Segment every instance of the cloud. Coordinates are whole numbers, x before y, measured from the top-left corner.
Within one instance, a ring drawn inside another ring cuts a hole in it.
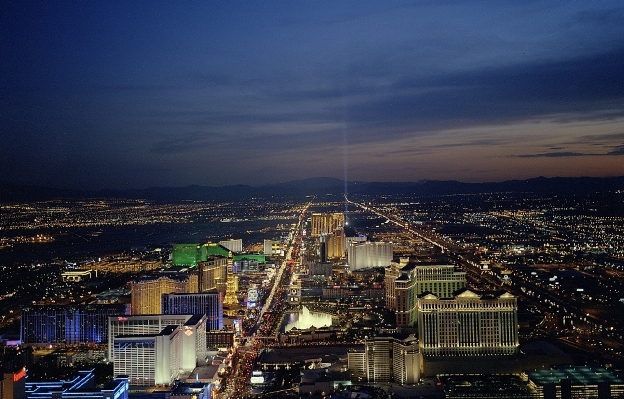
[[[548,152],[550,153],[532,154],[517,155],[518,158],[539,158],[544,157],[549,158],[570,157],[574,157],[592,155],[596,155],[594,154],[588,154],[572,152]]]
[[[522,158],[550,158],[569,157],[592,156],[615,156],[624,155],[624,144],[615,149],[606,153],[590,153],[568,152],[551,152],[535,154],[528,154],[518,155],[515,157]]]
[[[238,97],[240,108],[212,113],[210,122],[264,132],[263,126],[291,125],[291,121],[303,124],[344,123],[344,129],[335,131],[359,142],[374,142],[426,135],[436,131],[480,126],[512,124],[520,122],[545,120],[563,124],[578,122],[596,122],[614,120],[624,116],[624,80],[619,78],[624,66],[624,47],[612,52],[589,57],[553,62],[484,68],[470,71],[436,75],[419,75],[417,71],[393,76],[375,75],[374,63],[363,62],[363,66],[339,80],[334,77],[317,86],[313,83],[320,77],[296,82],[247,87],[250,93],[245,97],[235,96],[222,102],[228,104]],[[295,139],[298,134],[294,128],[291,138]],[[318,134],[325,135],[327,131],[319,130]],[[315,134],[306,130],[305,134]]]
[[[606,154],[608,155],[624,155],[624,145],[621,145],[614,150]]]
[[[620,140],[624,140],[624,132],[618,132],[616,133],[602,134],[590,135],[582,136],[580,139],[584,141],[590,140],[605,141]]]
[[[581,59],[573,59],[560,62],[513,66],[495,69],[490,67],[479,70],[429,78],[415,77],[396,81],[388,92],[385,98],[354,106],[350,109],[353,121],[361,123],[378,122],[397,124],[411,123],[429,127],[437,125],[444,128],[460,125],[464,126],[499,123],[506,123],[562,113],[561,123],[577,120],[600,120],[617,118],[624,115],[624,81],[620,78],[624,65],[624,48],[612,53]]]
[[[194,132],[196,133],[182,135],[180,136],[168,137],[153,144],[149,150],[149,152],[157,154],[166,155],[188,152],[193,152],[210,148],[218,134],[214,134],[203,132]]]

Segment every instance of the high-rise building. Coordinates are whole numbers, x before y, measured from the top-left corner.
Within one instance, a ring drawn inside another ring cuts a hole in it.
[[[162,295],[162,314],[206,314],[206,330],[219,330],[223,328],[223,311],[222,294],[218,292],[214,291],[213,292],[191,293],[171,293]]]
[[[327,246],[326,242],[324,242],[322,236],[319,242],[319,254],[320,262],[324,263],[328,261]]]
[[[396,286],[395,281],[401,274],[401,269],[406,266],[409,262],[409,258],[400,258],[399,263],[391,262],[389,266],[385,268],[384,275],[384,285],[386,292],[385,298],[386,300],[386,308],[397,311],[396,291],[395,290]]]
[[[277,257],[282,255],[282,246],[280,241],[276,240],[266,240],[265,238],[263,245],[263,252],[265,256],[272,257]]]
[[[264,270],[264,267],[261,268],[260,264],[256,259],[241,258],[234,263],[237,265],[237,271],[240,273],[255,273],[259,271]]]
[[[519,349],[518,332],[517,299],[514,295],[506,292],[490,293],[478,293],[465,288],[456,293],[453,298],[442,298],[430,293],[425,293],[418,298],[418,328],[420,343],[420,352],[424,357],[455,356],[505,355],[515,355]]]
[[[172,253],[172,264],[175,266],[188,266],[192,267],[197,266],[198,262],[203,262],[212,256],[219,256],[226,257],[229,252],[240,252],[242,249],[242,240],[229,240],[218,243],[210,243],[200,244],[196,243],[190,244],[173,244]],[[225,247],[224,245],[231,246],[239,251],[234,251]]]
[[[311,226],[311,237],[318,237],[322,234],[332,233],[339,228],[343,228],[345,225],[345,217],[344,213],[312,213],[310,222]]]
[[[352,351],[348,353],[348,367],[352,372],[365,378],[367,382],[371,383],[392,381],[403,384],[412,384],[418,382],[420,378],[420,358],[418,345],[418,341],[412,334],[408,337],[403,339],[390,336],[377,336],[364,340],[364,351]]]
[[[419,382],[420,378],[420,357],[418,340],[411,336],[406,339],[393,341],[393,354],[392,358],[393,370],[392,368],[393,381],[402,384],[414,384]]]
[[[25,399],[25,391],[26,371],[25,367],[15,372],[10,372],[4,371],[2,375],[2,379],[0,382],[0,399]]]
[[[365,235],[359,234],[361,235],[350,237],[346,237],[345,235],[345,249],[349,247],[351,243],[356,242],[365,242],[367,241],[367,237]]]
[[[393,258],[393,254],[392,243],[380,242],[351,242],[348,249],[348,261],[350,271],[366,268],[377,267],[385,267],[389,266]]]
[[[365,341],[365,357],[367,374],[366,376],[368,382],[372,382],[391,381],[392,377],[392,337],[374,337]]]
[[[340,258],[344,257],[345,251],[345,240],[344,231],[342,227],[341,227],[330,233],[323,233],[321,236],[321,241],[325,244],[325,248],[326,254],[328,258]]]
[[[199,291],[202,292],[213,290],[217,290],[221,292],[225,292],[225,284],[227,276],[227,258],[219,256],[210,256],[207,260],[198,263],[199,281]]]
[[[103,343],[108,341],[108,318],[112,315],[123,315],[127,313],[127,306],[123,304],[92,304],[90,305],[59,305],[55,306],[45,305],[32,305],[24,307],[21,312],[20,329],[21,340],[22,344],[67,344],[90,343]]]
[[[135,315],[146,314],[157,314],[161,313],[161,299],[163,294],[174,293],[187,293],[196,292],[192,287],[198,285],[193,280],[193,276],[182,274],[157,274],[159,275],[141,277],[131,281],[131,314]],[[194,276],[195,280],[198,276]]]
[[[164,315],[158,314],[109,318],[109,342],[108,347],[109,357],[114,363],[114,369],[115,375],[130,375],[131,384],[142,385],[168,385],[176,378],[179,371],[188,372],[192,371],[196,365],[197,359],[206,355],[206,318],[204,314],[189,315]]]
[[[219,244],[226,248],[230,251],[232,252],[239,253],[243,251],[242,239],[229,239],[231,240],[227,240],[219,241]]]
[[[226,291],[225,296],[223,300],[223,305],[225,309],[226,314],[231,316],[236,314],[240,307],[240,303],[237,296],[238,290],[238,277],[235,273],[234,264],[233,260],[232,253],[230,252],[227,259],[227,270]]]
[[[456,270],[455,266],[451,265],[429,264],[408,264],[405,257],[399,264],[392,262],[385,272],[386,307],[395,311],[397,327],[414,326],[418,320],[417,298],[421,293],[429,292],[441,298],[452,298],[454,292],[466,286],[465,272]]]
[[[145,386],[170,386],[180,373],[181,342],[183,335],[179,326],[172,325],[166,327],[158,333],[133,336],[118,336],[113,339],[114,376],[127,376],[130,385]]]

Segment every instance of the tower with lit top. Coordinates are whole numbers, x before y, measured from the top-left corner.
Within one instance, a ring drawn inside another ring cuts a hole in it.
[[[228,255],[227,262],[227,270],[226,293],[223,301],[224,313],[225,313],[231,316],[235,316],[240,307],[237,295],[238,287],[238,276],[234,272],[234,265],[232,252],[230,251]]]

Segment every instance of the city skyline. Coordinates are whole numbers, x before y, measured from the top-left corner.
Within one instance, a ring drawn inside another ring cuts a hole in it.
[[[4,37],[0,67],[0,167],[4,181],[67,188],[89,189],[200,185],[219,186],[239,184],[258,185],[322,176],[364,181],[415,181],[426,179],[474,182],[561,176],[624,176],[624,30],[624,7],[616,1],[577,3],[541,1],[521,3],[439,2],[171,2],[112,2],[50,3],[6,1],[0,5],[0,33]]]

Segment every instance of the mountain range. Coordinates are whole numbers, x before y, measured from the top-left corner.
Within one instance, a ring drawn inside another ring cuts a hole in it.
[[[540,177],[523,180],[512,180],[500,182],[470,183],[451,181],[424,180],[415,182],[382,182],[344,181],[339,179],[326,177],[312,178],[261,186],[236,185],[215,187],[194,185],[183,187],[154,187],[138,189],[113,190],[109,189],[92,191],[62,189],[0,182],[0,202],[6,203],[63,199],[98,198],[120,198],[145,199],[157,201],[178,201],[185,200],[218,201],[238,200],[255,197],[267,197],[301,199],[306,197],[343,196],[345,192],[352,195],[376,195],[421,196],[490,193],[513,193],[558,194],[564,195],[624,191],[624,176],[603,178],[587,177],[558,177],[550,178]]]

